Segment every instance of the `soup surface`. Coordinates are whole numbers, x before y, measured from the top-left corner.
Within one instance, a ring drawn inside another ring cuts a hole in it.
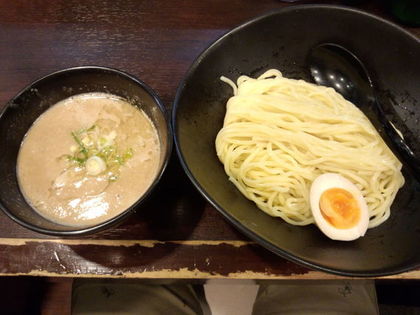
[[[57,103],[37,119],[27,133],[21,145],[17,163],[17,172],[20,188],[26,199],[35,210],[47,219],[61,224],[75,226],[89,226],[105,221],[120,213],[135,203],[151,184],[156,174],[159,165],[160,147],[156,129],[145,113],[124,100],[112,95],[103,93],[88,93],[74,96]]]

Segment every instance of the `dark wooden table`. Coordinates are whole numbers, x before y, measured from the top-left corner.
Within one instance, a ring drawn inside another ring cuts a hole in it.
[[[179,82],[195,58],[213,41],[230,29],[259,14],[288,5],[276,0],[243,0],[123,1],[116,0],[88,1],[84,0],[68,1],[12,1],[0,0],[0,109],[23,87],[39,77],[59,69],[81,65],[102,65],[124,70],[142,79],[156,90],[170,109]],[[335,276],[307,269],[276,256],[238,233],[227,221],[198,194],[183,172],[174,153],[161,184],[145,205],[138,208],[136,213],[121,225],[96,235],[74,239],[60,239],[37,234],[17,225],[1,213],[0,218],[0,275],[35,275],[81,277],[191,278],[199,279],[214,278],[295,279],[335,278]],[[359,7],[391,19],[378,2],[371,0]],[[390,277],[420,279],[420,269]],[[420,37],[420,28],[407,28],[416,35]],[[308,4],[316,1],[300,1]],[[338,3],[338,1],[323,1],[329,3]]]

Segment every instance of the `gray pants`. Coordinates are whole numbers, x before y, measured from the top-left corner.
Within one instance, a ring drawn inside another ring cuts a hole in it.
[[[309,280],[305,281],[286,281],[278,285],[261,285],[254,305],[253,314],[260,315],[284,314],[291,315],[299,314],[312,315],[318,314],[327,315],[339,314],[378,315],[379,313],[375,288],[374,281],[356,280],[324,281]]]
[[[202,289],[189,285],[155,285],[145,284],[138,280],[123,280],[89,279],[87,280],[76,280],[73,287],[72,306],[72,314],[76,315],[115,314],[143,314],[147,315],[176,314],[210,314]],[[312,280],[282,281],[274,285],[261,285],[254,305],[253,314],[258,315],[291,314],[346,314],[375,315],[379,314],[376,298],[375,286],[373,281],[357,280],[318,281]]]

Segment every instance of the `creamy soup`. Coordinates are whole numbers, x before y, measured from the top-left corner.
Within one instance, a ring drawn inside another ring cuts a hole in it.
[[[117,215],[135,203],[151,184],[157,172],[160,154],[160,146],[156,129],[145,113],[124,100],[112,95],[101,93],[89,93],[77,95],[62,101],[53,106],[37,119],[24,138],[18,155],[17,172],[20,188],[29,204],[40,214],[51,221],[70,226],[89,226],[105,221]]]

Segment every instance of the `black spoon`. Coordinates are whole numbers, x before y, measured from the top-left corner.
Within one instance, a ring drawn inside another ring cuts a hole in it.
[[[411,170],[416,178],[420,181],[420,159],[414,152],[411,147],[419,148],[418,143],[412,143],[409,145],[404,138],[395,127],[397,124],[393,121],[397,115],[392,108],[385,109],[378,101],[375,95],[375,90],[371,79],[364,65],[355,55],[345,48],[337,44],[325,43],[313,48],[310,52],[307,59],[312,77],[317,84],[332,87],[345,98],[357,106],[369,117],[371,121],[380,133],[384,132],[384,140],[403,164],[408,166]],[[404,127],[404,134],[407,132]],[[411,140],[416,137],[410,137]]]

